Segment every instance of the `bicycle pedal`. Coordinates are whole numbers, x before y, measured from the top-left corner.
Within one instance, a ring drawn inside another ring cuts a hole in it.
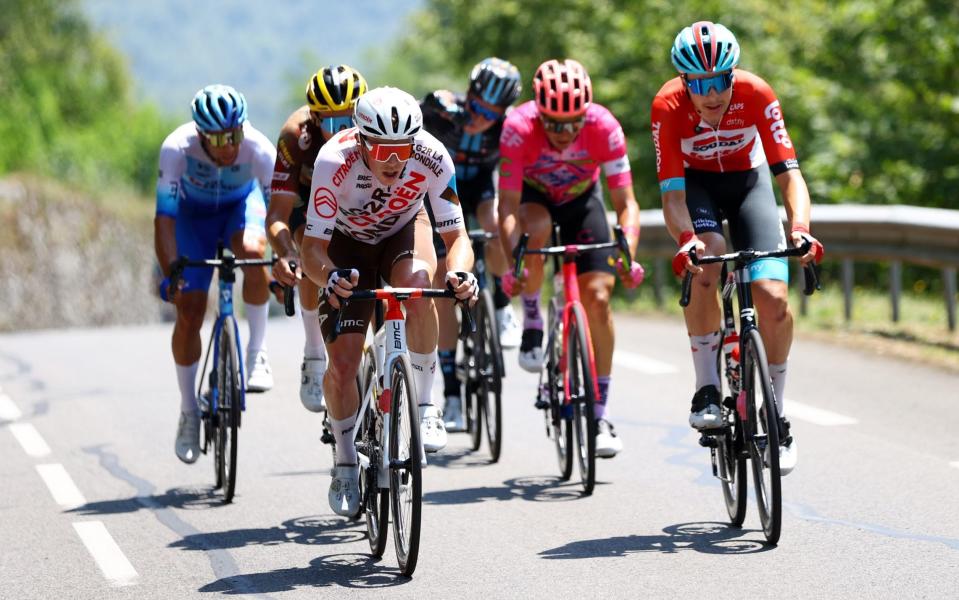
[[[732,396],[728,396],[723,399],[722,404],[725,407],[731,410],[736,410],[736,400]]]
[[[717,447],[717,442],[716,438],[704,432],[702,432],[699,441],[699,443],[702,447],[715,448]]]
[[[334,444],[334,437],[332,433],[325,429],[322,434],[320,440],[323,444],[330,445]]]
[[[535,402],[534,407],[539,410],[543,410],[548,409],[550,405],[548,401],[543,399],[538,398]]]

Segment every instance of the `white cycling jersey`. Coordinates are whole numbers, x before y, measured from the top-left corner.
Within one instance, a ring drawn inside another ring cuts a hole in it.
[[[464,227],[462,211],[457,194],[454,164],[446,148],[432,135],[423,130],[414,137],[413,155],[405,166],[398,181],[392,187],[381,184],[363,162],[358,144],[357,129],[353,128],[339,133],[323,145],[315,160],[305,235],[329,240],[335,229],[352,238],[372,245],[392,236],[417,215],[428,196],[439,234]]]

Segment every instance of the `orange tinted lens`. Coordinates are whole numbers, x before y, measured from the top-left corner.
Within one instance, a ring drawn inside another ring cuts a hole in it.
[[[400,162],[409,160],[412,154],[412,144],[371,144],[371,154],[376,161],[383,162],[388,162],[394,154]]]

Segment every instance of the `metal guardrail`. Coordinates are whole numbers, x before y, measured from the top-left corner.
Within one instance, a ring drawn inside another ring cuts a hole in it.
[[[812,228],[814,235],[825,244],[828,259],[840,260],[846,320],[851,320],[853,305],[854,261],[888,262],[890,266],[890,296],[893,322],[899,320],[903,262],[941,269],[949,331],[956,331],[957,271],[959,264],[959,210],[936,209],[910,206],[842,205],[814,205],[812,209]],[[662,291],[668,271],[665,259],[675,255],[676,244],[667,232],[661,210],[641,210],[641,230],[640,255],[654,256],[653,285],[657,302],[663,302]],[[805,313],[805,296],[802,300],[801,311]],[[610,220],[615,221],[615,213],[609,213]],[[785,211],[780,209],[782,218],[785,223]]]

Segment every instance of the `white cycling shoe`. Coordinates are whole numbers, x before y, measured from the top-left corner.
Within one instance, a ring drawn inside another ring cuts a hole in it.
[[[273,388],[274,381],[267,354],[263,349],[253,354],[248,355],[246,364],[247,372],[247,392],[264,392]]]
[[[539,329],[525,329],[522,333],[522,338],[518,358],[519,365],[526,371],[532,373],[539,373],[542,369],[544,357],[542,342],[544,335],[543,331]]]
[[[514,313],[512,306],[508,305],[500,309],[496,309],[495,314],[498,327],[499,337],[501,347],[509,349],[518,347],[521,342],[522,328]]]
[[[595,450],[597,458],[612,458],[622,450],[623,446],[622,441],[615,432],[614,426],[607,419],[599,419],[597,423],[597,430]]]
[[[300,396],[301,402],[306,409],[312,412],[321,412],[326,410],[326,406],[323,391],[323,377],[327,369],[327,357],[313,359],[304,359],[301,365],[301,377]]]
[[[713,385],[706,385],[697,391],[694,396],[692,402],[691,411],[689,417],[689,424],[694,428],[700,430],[717,428],[722,426],[722,415],[720,406],[721,398],[718,389]]]
[[[435,405],[420,405],[419,408],[421,414],[420,427],[421,440],[424,448],[427,453],[435,453],[444,448],[447,444],[447,434],[444,421],[442,417],[442,413]]]
[[[332,479],[329,487],[328,498],[331,509],[338,515],[349,517],[355,516],[359,511],[360,506],[359,475],[359,465],[336,465],[331,472]]]
[[[175,446],[175,451],[178,458],[183,462],[189,464],[195,463],[200,454],[199,435],[199,429],[200,421],[199,414],[195,412],[181,412],[178,425]]]
[[[465,418],[462,407],[463,403],[462,399],[457,395],[447,395],[446,402],[443,412],[443,416],[445,427],[448,432],[461,432],[465,431]]]

